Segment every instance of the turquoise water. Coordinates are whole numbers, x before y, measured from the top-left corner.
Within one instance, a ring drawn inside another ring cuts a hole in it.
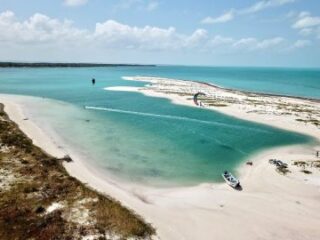
[[[160,66],[156,67],[129,67],[107,68],[64,69],[0,69],[0,88],[1,92],[15,92],[35,95],[47,94],[51,87],[57,90],[64,91],[68,91],[68,85],[73,83],[77,93],[71,94],[76,96],[81,87],[86,87],[89,79],[93,77],[97,78],[99,86],[128,85],[128,83],[121,80],[121,76],[133,76],[137,75],[150,76],[156,76],[189,80],[196,80],[203,81],[219,85],[225,87],[258,92],[279,94],[295,96],[315,98],[320,99],[320,69],[299,69],[277,68],[256,68],[214,67],[195,67],[173,66]],[[29,85],[21,87],[17,86],[28,82]],[[32,84],[38,84],[36,90]],[[69,91],[67,98],[72,98]],[[132,83],[130,85],[142,85]]]
[[[139,86],[143,83],[123,81],[121,76],[146,75],[209,81],[224,86],[266,92],[279,91],[283,94],[312,97],[318,97],[319,79],[319,72],[314,70],[305,70],[306,74],[297,74],[300,70],[289,70],[255,69],[243,70],[229,69],[229,75],[226,68],[207,68],[165,67],[151,68],[145,67],[123,68],[104,68],[6,69],[0,69],[0,92],[35,96],[59,100],[53,101],[40,100],[32,111],[41,121],[51,125],[64,140],[77,149],[94,165],[107,174],[126,180],[150,185],[186,185],[221,180],[220,173],[226,169],[233,170],[242,162],[253,154],[261,150],[277,146],[312,142],[311,138],[301,135],[229,117],[215,112],[202,109],[173,105],[167,99],[152,98],[136,93],[113,92],[103,90],[103,87],[125,85]],[[281,80],[268,79],[272,74],[275,70],[274,76],[283,75]],[[97,78],[97,84],[93,87],[90,82],[91,77]],[[85,109],[84,106],[95,106],[99,109]],[[279,88],[279,85],[291,85],[286,88]]]

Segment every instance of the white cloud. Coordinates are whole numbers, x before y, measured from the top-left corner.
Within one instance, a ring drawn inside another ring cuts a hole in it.
[[[293,44],[293,48],[303,48],[311,45],[311,41],[307,40],[298,40]]]
[[[286,4],[295,2],[295,0],[262,0],[264,1],[260,1],[245,9],[239,10],[239,13],[244,14],[253,13],[261,11],[268,8],[277,7],[281,6]]]
[[[313,29],[311,28],[304,28],[300,30],[299,33],[300,34],[303,36],[309,36],[313,33]]]
[[[202,29],[196,29],[198,30],[194,31],[192,35],[186,38],[185,42],[185,46],[190,47],[197,47],[200,45],[198,44],[203,44],[208,38],[208,34],[206,30]]]
[[[21,22],[17,21],[13,12],[7,11],[0,14],[0,40],[5,41],[9,41],[21,43],[34,43],[32,42],[43,43],[53,41],[59,42],[73,39],[75,41],[78,37],[83,38],[87,31],[77,29],[72,26],[72,21],[60,21],[56,19],[52,19],[45,15],[37,13],[32,16],[28,19]]]
[[[320,25],[320,17],[314,17],[310,15],[311,14],[307,12],[303,12],[299,14],[299,18],[298,19],[292,26],[294,28],[299,29],[303,29],[318,26]]]
[[[255,38],[243,38],[236,41],[232,44],[232,47],[238,49],[258,50],[272,49],[280,45],[285,42],[285,39],[280,37],[276,37],[272,38],[260,40],[259,40]]]
[[[273,47],[278,45],[284,42],[284,39],[280,37],[274,37],[276,38],[267,39],[262,41],[258,43],[257,42],[256,48],[259,49],[264,49]]]
[[[232,9],[228,11],[220,16],[214,18],[209,16],[205,18],[200,22],[203,24],[208,24],[223,23],[228,22],[232,20],[237,16],[255,13],[269,8],[278,7],[291,3],[295,2],[297,0],[262,0],[246,8],[240,9]]]
[[[154,27],[146,26],[142,28],[127,26],[129,25],[122,24],[112,20],[109,20],[103,23],[97,23],[95,32],[95,36],[99,39],[105,44],[110,45],[115,45],[119,47],[142,48],[155,50],[162,49],[166,49],[175,48],[175,44],[176,30],[172,27],[165,29]]]
[[[204,18],[201,22],[203,24],[207,24],[224,23],[230,21],[234,18],[234,11],[232,10],[229,11],[220,16],[215,18],[209,17]]]
[[[303,12],[300,12],[298,16],[299,18],[303,18],[309,16],[310,14],[310,13],[306,11],[301,11]]]
[[[205,42],[207,38],[207,31],[203,29],[198,29],[189,35],[178,33],[174,27],[162,28],[150,26],[139,27],[126,25],[113,20],[108,20],[104,22],[96,24],[94,31],[90,31],[86,29],[80,29],[73,26],[72,22],[67,20],[61,21],[57,19],[53,19],[45,15],[37,13],[26,20],[21,22],[16,19],[13,12],[7,11],[0,14],[0,42],[20,45],[29,44],[42,44],[51,45],[60,44],[65,46],[68,45],[81,44],[85,45],[89,43],[107,48],[129,48],[151,50],[167,50],[187,48],[196,48],[202,46]]]
[[[208,45],[211,49],[213,46],[213,48],[218,46],[225,45],[229,45],[234,42],[233,38],[229,37],[224,37],[220,35],[217,35],[213,37],[213,38],[209,40]]]
[[[146,26],[141,28],[137,27],[132,27],[128,25],[122,24],[113,20],[109,20],[103,23],[97,23],[94,34],[95,39],[98,40],[105,45],[112,46],[120,47],[124,47],[153,50],[168,49],[173,49],[178,48],[181,43],[181,37],[172,26],[166,29],[156,27]]]
[[[117,22],[113,20],[109,20],[103,23],[97,23],[94,34],[94,39],[103,45],[108,46],[123,48],[153,50],[175,50],[185,48],[198,48],[207,38],[207,31],[203,29],[198,29],[194,31],[191,35],[186,35],[178,33],[174,27],[162,28],[147,26],[141,28],[133,26],[134,27]]]
[[[64,0],[64,5],[72,7],[83,5],[84,5],[89,1],[87,0]]]
[[[0,13],[0,50],[7,49],[12,49],[13,46],[20,48],[33,49],[41,47],[45,49],[55,49],[56,52],[61,52],[72,49],[76,49],[79,54],[88,48],[93,51],[102,52],[110,50],[120,50],[131,49],[139,51],[160,51],[164,52],[179,51],[219,52],[254,51],[268,51],[281,49],[286,40],[280,37],[269,38],[265,39],[249,38],[236,39],[231,37],[219,35],[209,36],[208,32],[204,29],[197,29],[189,34],[180,33],[174,27],[162,28],[154,26],[132,26],[118,22],[114,20],[108,20],[104,22],[96,23],[94,30],[76,28],[71,21],[55,19],[39,13],[34,14],[28,19],[21,21],[10,11]],[[307,41],[300,40],[294,43],[296,48],[309,45]]]
[[[301,49],[309,46],[313,43],[309,40],[300,40],[302,39],[298,40],[293,43],[286,48],[284,48],[284,51],[294,51],[292,50]]]
[[[13,20],[15,16],[13,12],[11,11],[4,11],[6,12],[2,12],[0,15],[0,22],[9,22]]]
[[[253,38],[243,38],[233,43],[232,47],[242,49],[242,48],[247,49],[254,49],[257,43],[257,39]]]
[[[320,17],[316,16],[312,16],[311,13],[305,11],[298,13],[295,19],[295,21],[292,25],[293,30],[294,29],[297,29],[299,32],[299,34],[305,37],[315,36],[316,38],[320,38]]]

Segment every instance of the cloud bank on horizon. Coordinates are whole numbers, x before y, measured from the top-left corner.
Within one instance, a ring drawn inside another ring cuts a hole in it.
[[[102,1],[96,1],[101,5],[91,5],[95,1],[85,0],[63,0],[56,8],[62,10],[58,14],[44,8],[43,12],[32,12],[30,8],[30,14],[24,13],[19,5],[9,4],[7,9],[0,9],[0,41],[1,61],[12,60],[43,61],[71,61],[84,62],[88,61],[103,62],[130,62],[153,63],[222,65],[251,65],[320,66],[320,62],[313,61],[319,53],[320,33],[320,12],[312,12],[312,6],[302,5],[296,0],[270,0],[254,1],[244,0],[242,5],[232,6],[221,2],[219,9],[223,13],[219,15],[216,7],[217,16],[206,15],[211,6],[208,2],[197,8],[190,3],[183,6],[191,8],[182,9],[175,5],[165,1],[145,0],[128,0],[114,1],[107,6]],[[257,26],[247,26],[248,22]],[[102,6],[109,10],[101,11]],[[172,6],[171,11],[165,8]],[[87,22],[88,16],[92,17]],[[71,11],[73,17],[69,17]]]

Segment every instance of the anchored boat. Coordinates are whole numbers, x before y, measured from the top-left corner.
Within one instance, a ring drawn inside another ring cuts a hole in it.
[[[236,188],[240,186],[240,181],[231,174],[230,172],[226,171],[222,174],[222,176],[228,185],[229,185],[234,188]]]

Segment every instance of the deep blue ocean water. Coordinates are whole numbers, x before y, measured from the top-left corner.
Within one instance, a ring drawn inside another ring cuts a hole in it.
[[[103,87],[127,85],[140,87],[144,83],[121,80],[121,76],[153,76],[204,81],[226,87],[261,92],[316,98],[320,98],[320,71],[309,69],[234,68],[204,67],[159,66],[155,67],[66,68],[44,68],[38,69],[22,68],[0,69],[0,93],[6,93],[42,97],[32,110],[42,122],[46,122],[73,147],[79,149],[88,160],[107,174],[126,180],[146,184],[161,185],[197,184],[202,182],[221,181],[221,172],[227,169],[233,171],[239,164],[258,151],[273,147],[301,143],[310,143],[312,139],[302,135],[277,129],[254,123],[240,120],[207,110],[175,105],[164,99],[146,97],[138,93],[132,93],[105,91]],[[93,106],[116,110],[111,112],[86,109],[83,106]],[[94,87],[90,82],[93,77],[98,81]],[[60,101],[46,101],[42,98],[47,98]]]

